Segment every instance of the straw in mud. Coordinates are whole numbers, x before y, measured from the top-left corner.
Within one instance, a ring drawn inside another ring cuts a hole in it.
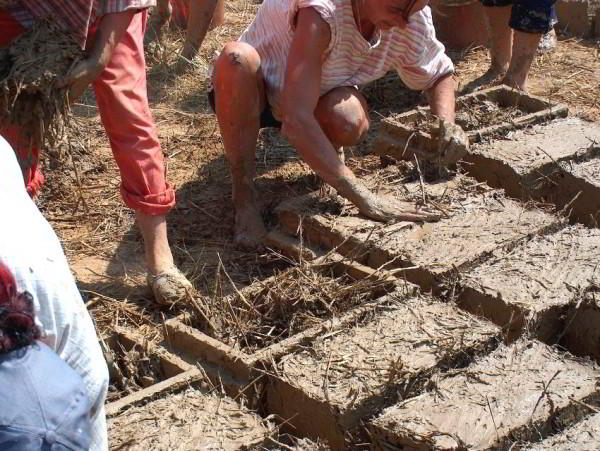
[[[61,139],[70,115],[67,88],[56,88],[56,81],[67,74],[70,69],[84,57],[84,53],[73,40],[55,24],[45,21],[40,21],[12,42],[9,47],[0,50],[0,124],[18,126],[23,132],[24,138],[28,141],[30,146],[40,146],[47,142],[51,147]]]

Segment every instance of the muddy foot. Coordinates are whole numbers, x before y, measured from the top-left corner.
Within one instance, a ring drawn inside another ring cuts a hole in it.
[[[168,270],[155,275],[149,273],[147,277],[148,284],[154,294],[155,300],[158,304],[167,305],[172,305],[186,298],[193,289],[192,284],[179,269],[174,266]]]
[[[467,94],[482,88],[486,86],[490,86],[494,84],[505,74],[505,71],[499,68],[494,67],[490,67],[483,75],[473,80],[465,85],[460,91],[461,94]]]
[[[259,211],[254,207],[246,207],[248,208],[238,210],[235,217],[234,236],[234,243],[239,247],[250,250],[255,249],[261,249],[263,246],[263,240],[266,234],[266,230]]]

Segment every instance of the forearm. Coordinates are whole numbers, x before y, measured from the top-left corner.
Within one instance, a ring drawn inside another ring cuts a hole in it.
[[[433,114],[447,121],[454,123],[455,115],[455,84],[451,74],[447,74],[438,80],[433,87],[427,90],[426,94]]]
[[[342,162],[333,146],[323,131],[314,114],[308,113],[303,114],[299,113],[294,113],[293,115],[289,115],[284,119],[282,131],[291,144],[295,147],[297,151],[306,163],[326,182],[336,189],[340,189],[340,179],[345,178],[354,178],[352,171]]]
[[[100,68],[104,68],[109,62],[116,46],[120,42],[137,10],[128,10],[123,12],[107,14],[103,16],[97,31],[94,43],[90,51],[89,58],[97,63]]]

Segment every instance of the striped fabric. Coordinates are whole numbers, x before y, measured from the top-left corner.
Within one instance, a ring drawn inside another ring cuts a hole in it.
[[[93,25],[96,19],[106,14],[121,12],[131,9],[142,9],[155,6],[157,0],[46,0],[42,1],[34,0],[18,0],[20,6],[14,6],[9,9],[10,14],[25,27],[30,27],[36,19],[47,18],[55,21],[63,28],[71,32],[74,38],[81,47],[85,48],[89,28]]]
[[[395,69],[404,83],[411,89],[422,90],[431,87],[438,78],[453,71],[453,64],[445,53],[444,46],[436,39],[429,6],[411,16],[409,24],[405,29],[395,28],[386,31],[378,30],[373,42],[367,42],[360,33],[354,18],[351,0],[264,0],[253,23],[245,30],[239,40],[253,46],[261,57],[261,68],[265,80],[268,100],[276,118],[281,119],[280,108],[280,95],[283,88],[287,59],[293,36],[293,25],[299,8],[313,7],[329,25],[331,30],[331,41],[322,67],[321,96],[335,87],[362,85],[382,77],[390,70]]]

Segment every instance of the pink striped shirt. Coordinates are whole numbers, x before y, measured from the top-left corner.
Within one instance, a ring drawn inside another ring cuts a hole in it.
[[[369,42],[361,35],[355,22],[351,0],[264,0],[253,23],[244,31],[239,40],[253,46],[261,57],[261,68],[265,81],[268,100],[276,118],[280,118],[280,103],[289,51],[293,36],[293,26],[299,8],[313,7],[330,26],[331,40],[323,62],[320,91],[322,95],[336,87],[362,85],[382,77],[390,70],[395,69],[404,83],[411,89],[422,90],[431,87],[438,78],[452,72],[454,68],[442,44],[436,39],[429,6],[409,17],[410,21],[405,30],[395,27],[389,30],[376,30],[373,41]]]

